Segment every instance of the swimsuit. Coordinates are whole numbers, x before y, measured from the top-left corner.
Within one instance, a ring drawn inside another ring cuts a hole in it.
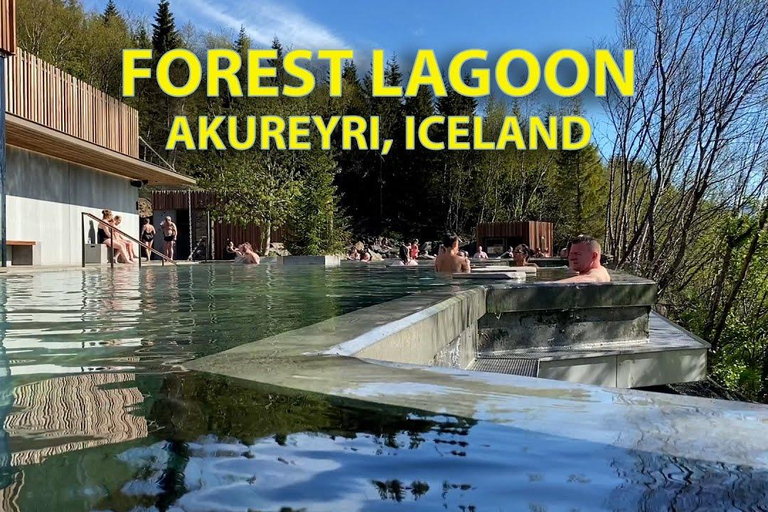
[[[174,235],[167,235],[163,237],[166,242],[170,242],[174,241],[175,237]]]
[[[149,242],[153,241],[154,237],[154,233],[153,233],[146,231],[141,235],[142,241]]]
[[[105,232],[103,228],[99,227],[97,234],[97,242],[98,244],[102,244],[111,237],[106,233]]]

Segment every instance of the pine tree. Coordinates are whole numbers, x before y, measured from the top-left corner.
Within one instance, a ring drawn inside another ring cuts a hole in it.
[[[113,0],[109,0],[105,9],[102,15],[102,19],[105,24],[107,24],[114,18],[119,18],[120,16],[119,12]]]
[[[150,39],[147,31],[145,27],[141,26],[137,32],[135,33],[133,37],[136,48],[150,48],[151,44],[151,40]]]
[[[583,149],[570,151],[560,150],[556,160],[556,169],[551,187],[558,199],[560,221],[555,231],[565,239],[557,240],[562,245],[568,238],[583,234],[589,235],[600,239],[604,234],[604,221],[607,181],[605,171],[596,147],[590,143]],[[580,140],[582,135],[581,126],[575,125],[572,132],[572,140]],[[581,115],[581,109],[577,100],[572,109],[573,115]]]
[[[168,0],[160,0],[157,11],[155,15],[155,21],[152,25],[153,29],[152,40],[152,45],[155,57],[158,58],[168,51],[179,47],[180,40],[170,8]]]
[[[283,69],[284,48],[283,46],[277,37],[275,37],[270,48],[277,51],[277,55],[276,59],[269,59],[269,66],[276,69],[276,77],[268,81],[272,85],[276,85],[280,87],[286,83],[285,71]]]
[[[350,59],[350,60],[345,61],[342,72],[342,77],[344,81],[351,84],[355,84],[359,85],[358,71],[354,61]]]
[[[237,52],[242,56],[246,54],[247,50],[251,48],[251,39],[247,34],[243,25],[241,25],[239,33],[237,38],[234,43],[233,49]]]

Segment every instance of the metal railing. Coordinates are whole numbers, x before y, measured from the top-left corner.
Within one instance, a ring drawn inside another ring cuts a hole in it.
[[[115,232],[139,245],[140,251],[142,247],[149,249],[151,254],[155,254],[161,258],[162,266],[167,261],[177,266],[177,263],[166,255],[159,252],[149,245],[142,242],[121,230],[90,213],[86,212],[81,212],[81,226],[82,244],[82,265],[84,268],[86,263],[85,234],[85,218],[87,217],[97,222],[96,230],[100,229],[99,226],[105,226],[109,231],[111,240],[114,240],[114,234]],[[114,262],[116,257],[113,248],[109,246],[109,250],[113,252],[110,259],[110,266],[114,269]],[[138,256],[139,268],[142,263],[141,251]]]

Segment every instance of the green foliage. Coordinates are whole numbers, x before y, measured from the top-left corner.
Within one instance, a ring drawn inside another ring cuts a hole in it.
[[[120,17],[118,10],[113,0],[109,0],[102,15],[102,18],[105,24],[108,24],[115,19]]]
[[[152,47],[157,58],[165,53],[180,46],[181,40],[177,31],[174,18],[170,10],[170,6],[168,0],[161,0],[158,5],[153,24]]]
[[[349,239],[337,201],[336,188],[333,184],[333,160],[324,154],[309,162],[300,187],[296,205],[290,215],[285,246],[293,255],[314,255],[333,254],[343,252]]]

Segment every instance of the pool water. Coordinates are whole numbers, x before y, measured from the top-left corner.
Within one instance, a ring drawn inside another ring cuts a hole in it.
[[[435,276],[430,268],[388,269],[381,265],[347,265],[337,268],[301,266],[208,264],[204,265],[133,268],[72,270],[8,275],[0,280],[0,339],[12,374],[20,376],[106,370],[167,371],[179,363],[308,325],[358,309],[429,289],[470,285]]]
[[[490,510],[765,510],[768,476],[763,470],[653,454],[475,420],[306,393],[184,371],[180,363],[406,295],[442,288],[457,289],[477,283],[438,277],[427,267],[388,269],[380,265],[343,265],[339,268],[213,265],[76,270],[7,274],[0,286],[0,511],[203,511]]]
[[[100,376],[84,374],[79,387],[70,390],[91,389],[79,398],[91,396],[94,403],[122,394],[140,398],[128,411],[118,408],[99,413],[100,435],[76,440],[85,446],[58,454],[47,449],[43,434],[21,441],[11,459],[39,459],[36,464],[5,470],[5,489],[0,492],[1,510],[228,511],[327,511],[448,510],[460,511],[503,510],[566,511],[577,510],[763,510],[768,489],[768,474],[742,467],[658,455],[514,428],[497,424],[290,391],[199,374],[132,375],[92,389],[82,384]]]

